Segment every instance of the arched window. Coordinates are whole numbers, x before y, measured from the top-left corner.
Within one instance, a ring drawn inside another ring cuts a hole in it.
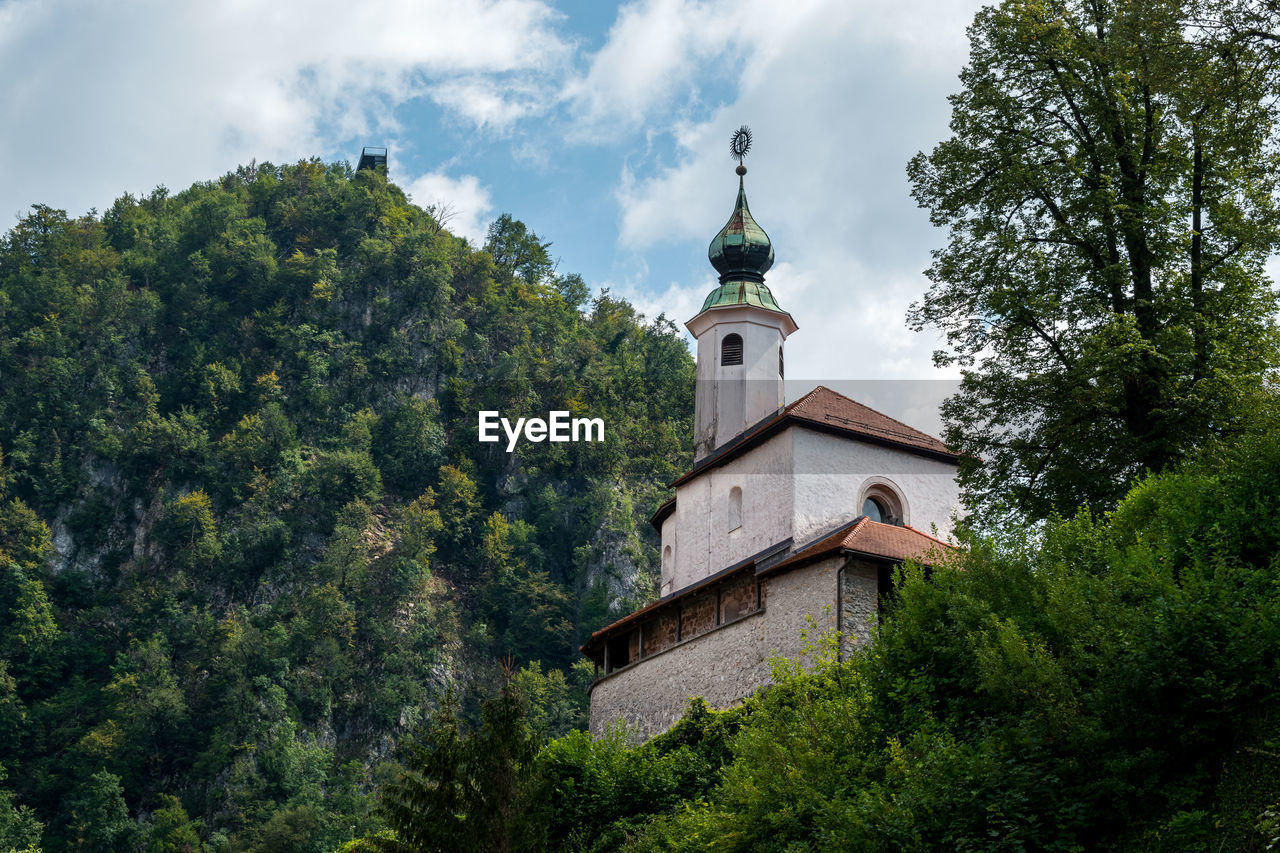
[[[672,546],[668,545],[663,549],[662,560],[662,574],[666,577],[670,577],[673,567],[673,557]]]
[[[741,336],[735,333],[726,336],[722,341],[721,356],[721,366],[743,365],[743,342]]]
[[[862,491],[861,515],[865,516],[872,521],[901,526],[907,522],[906,502],[896,488],[880,478],[873,478],[870,482],[864,485]]]
[[[742,523],[742,491],[740,487],[735,486],[729,491],[728,514],[728,530],[732,531],[741,527]]]

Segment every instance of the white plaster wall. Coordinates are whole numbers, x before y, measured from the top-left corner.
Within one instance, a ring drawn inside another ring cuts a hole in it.
[[[860,490],[873,477],[892,484],[905,500],[907,524],[929,533],[935,524],[940,536],[945,539],[951,532],[951,516],[960,506],[955,464],[925,457],[905,451],[862,442],[802,428],[794,428],[794,473],[793,536],[799,546],[861,515]]]
[[[781,408],[785,404],[784,383],[778,372],[778,355],[783,343],[783,315],[747,307],[737,307],[732,309],[714,309],[708,313],[715,319],[697,338],[697,384],[695,396],[695,459],[700,459],[742,432],[749,426]],[[720,366],[720,349],[723,339],[731,334],[739,334],[743,340],[743,365]]]
[[[674,526],[664,523],[662,528],[660,550],[660,597],[664,596],[674,590],[674,541],[675,537]],[[666,555],[670,547],[670,558]]]
[[[662,544],[673,546],[673,570],[668,589],[667,578],[663,578],[662,595],[681,589],[791,536],[793,496],[792,451],[794,428],[788,428],[723,466],[711,470],[677,488],[675,511],[663,523]],[[742,488],[742,524],[735,531],[728,528],[729,492],[735,486]]]
[[[679,545],[676,519],[679,512],[678,501],[676,508],[663,520],[660,532],[660,554],[664,554],[668,546],[672,551],[672,558],[670,562],[663,560],[661,568],[659,597],[663,597],[675,590],[676,567],[681,557],[681,549]]]

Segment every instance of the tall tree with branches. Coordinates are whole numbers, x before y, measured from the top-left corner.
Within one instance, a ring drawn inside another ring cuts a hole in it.
[[[909,316],[913,328],[937,327],[945,333],[946,348],[934,354],[936,364],[963,368],[961,389],[944,404],[948,440],[967,455],[960,474],[969,502],[991,518],[1013,515],[1034,519],[1072,511],[1081,504],[1105,510],[1144,472],[1164,470],[1209,436],[1241,428],[1250,398],[1277,362],[1276,299],[1263,267],[1278,237],[1276,120],[1277,64],[1265,44],[1208,24],[1209,8],[1185,0],[1008,0],[980,11],[969,31],[972,54],[952,103],[951,137],[908,164],[915,198],[950,235],[927,272],[933,284]],[[1219,2],[1212,12],[1221,20],[1239,4]]]

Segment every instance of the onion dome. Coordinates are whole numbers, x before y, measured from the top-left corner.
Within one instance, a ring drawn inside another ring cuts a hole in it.
[[[742,175],[746,172],[745,167],[739,166],[740,179],[738,196],[733,213],[726,224],[711,242],[708,253],[711,264],[720,274],[721,284],[736,279],[763,283],[765,273],[771,268],[774,260],[774,251],[768,236],[751,215],[746,198]]]
[[[748,207],[743,180],[747,168],[739,164],[736,171],[740,178],[738,195],[733,213],[726,224],[711,242],[708,252],[710,262],[720,275],[720,286],[707,297],[702,310],[721,305],[749,304],[775,311],[783,312],[764,283],[764,275],[774,263],[774,251],[769,237],[753,218]]]

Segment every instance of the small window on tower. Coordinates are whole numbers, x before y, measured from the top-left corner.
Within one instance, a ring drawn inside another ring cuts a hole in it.
[[[778,355],[778,368],[779,378],[785,378],[784,367],[784,360],[783,351],[780,345]]]
[[[723,339],[722,346],[722,353],[721,362],[722,366],[740,365],[743,364],[743,342],[741,337],[737,334],[730,334]]]

